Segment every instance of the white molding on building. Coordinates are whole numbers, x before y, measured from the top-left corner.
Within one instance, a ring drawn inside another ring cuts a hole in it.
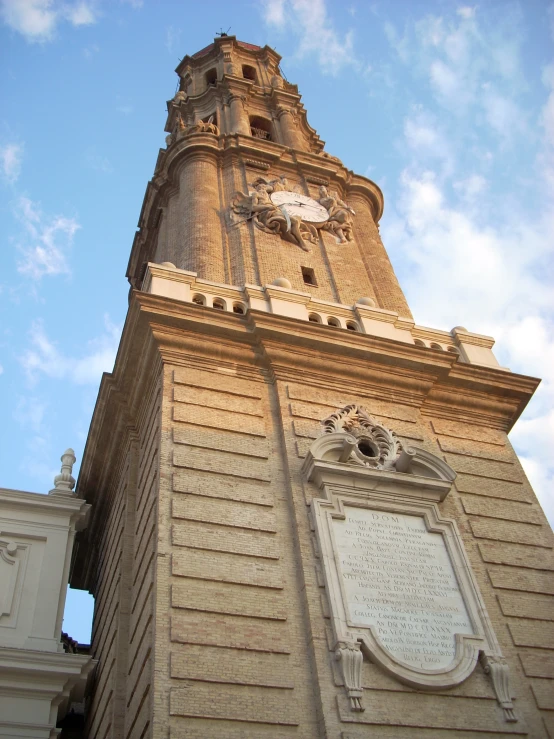
[[[90,506],[72,493],[74,481],[71,475],[73,452],[69,449],[62,457],[62,473],[57,476],[54,489],[47,495],[16,490],[0,489],[0,737],[37,739],[57,737],[61,731],[55,725],[62,719],[72,702],[82,700],[87,682],[97,664],[87,655],[65,653],[61,640],[62,622],[75,533],[86,527]]]

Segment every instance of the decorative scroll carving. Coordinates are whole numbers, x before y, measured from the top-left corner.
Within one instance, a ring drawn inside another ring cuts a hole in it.
[[[266,232],[278,234],[285,240],[296,244],[306,251],[310,251],[308,243],[317,243],[318,231],[323,230],[333,233],[339,243],[345,243],[352,240],[352,217],[354,210],[338,197],[335,191],[330,196],[325,186],[320,186],[320,200],[300,204],[303,208],[301,215],[290,212],[295,206],[287,208],[287,203],[277,204],[272,201],[270,194],[286,190],[293,198],[294,190],[290,190],[285,177],[281,174],[280,178],[269,180],[261,177],[250,185],[254,188],[246,194],[239,191],[234,194],[230,206],[233,223],[239,223],[251,219],[257,227]],[[317,203],[324,207],[320,209],[322,214],[320,220],[317,213]],[[303,196],[307,202],[311,199]],[[318,183],[325,181],[318,179]]]
[[[514,712],[514,708],[511,696],[509,681],[509,668],[506,661],[501,656],[482,653],[481,660],[485,673],[490,676],[496,694],[497,700],[504,711],[506,721],[513,723],[517,722]]]
[[[326,208],[329,213],[329,219],[322,227],[323,229],[331,232],[337,237],[340,243],[345,243],[353,240],[352,229],[352,217],[356,212],[342,200],[341,200],[336,192],[329,193],[326,186],[321,185],[319,189],[320,196],[318,202]]]
[[[345,432],[356,438],[349,454],[342,461],[359,464],[378,469],[392,469],[403,448],[395,433],[375,421],[363,407],[353,404],[345,407],[329,416],[323,423],[325,433]]]
[[[363,656],[358,642],[339,642],[336,647],[335,654],[336,660],[341,664],[342,670],[342,674],[347,694],[350,701],[350,707],[352,711],[361,712],[365,710],[362,704],[362,676]]]
[[[0,556],[7,564],[11,565],[15,564],[16,560],[14,556],[16,554],[18,546],[14,541],[9,541],[4,544],[0,543]]]
[[[285,207],[274,204],[269,197],[271,193],[288,189],[286,178],[282,175],[280,178],[268,181],[264,178],[260,178],[253,183],[254,190],[246,194],[239,192],[235,193],[231,202],[232,212],[245,220],[252,219],[256,227],[267,233],[279,234],[286,241],[294,243],[304,250],[309,251],[306,242],[317,243],[317,232],[314,226],[303,222],[299,216],[290,216]]]

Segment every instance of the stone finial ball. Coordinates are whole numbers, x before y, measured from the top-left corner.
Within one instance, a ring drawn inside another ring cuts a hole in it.
[[[453,331],[457,331],[468,332],[468,329],[462,326],[456,326],[451,330]]]
[[[287,279],[283,277],[279,277],[274,280],[272,284],[276,286],[288,289],[292,288],[291,282]]]
[[[167,261],[165,262],[160,263],[160,266],[163,266],[172,269],[176,269],[176,265],[172,263]]]
[[[370,307],[375,307],[376,304],[374,299],[373,299],[369,297],[361,297],[357,302],[358,304],[363,305]]]

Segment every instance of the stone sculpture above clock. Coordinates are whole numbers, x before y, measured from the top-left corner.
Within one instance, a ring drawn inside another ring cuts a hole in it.
[[[320,187],[320,196],[317,200],[289,188],[286,178],[282,174],[278,179],[270,180],[260,177],[251,185],[254,189],[245,194],[241,192],[234,193],[231,203],[231,212],[240,219],[234,222],[252,220],[257,227],[268,233],[278,234],[285,240],[296,244],[306,251],[310,251],[308,243],[317,243],[318,231],[325,230],[334,234],[340,244],[352,240],[352,217],[356,212],[340,199],[336,191],[330,194],[325,187]]]

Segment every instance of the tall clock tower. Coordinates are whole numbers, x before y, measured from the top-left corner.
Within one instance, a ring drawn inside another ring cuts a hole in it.
[[[129,310],[113,373],[103,377],[76,491],[92,505],[91,524],[81,535],[70,582],[96,596],[92,651],[99,663],[87,710],[88,736],[121,738],[322,739],[553,736],[552,534],[506,436],[538,383],[499,366],[492,352],[493,340],[458,326],[449,333],[415,324],[378,232],[384,197],[375,183],[346,169],[325,147],[308,120],[297,87],[281,77],[278,53],[224,36],[178,65],[179,90],[168,104],[167,137],[145,195],[127,272],[131,287]]]

